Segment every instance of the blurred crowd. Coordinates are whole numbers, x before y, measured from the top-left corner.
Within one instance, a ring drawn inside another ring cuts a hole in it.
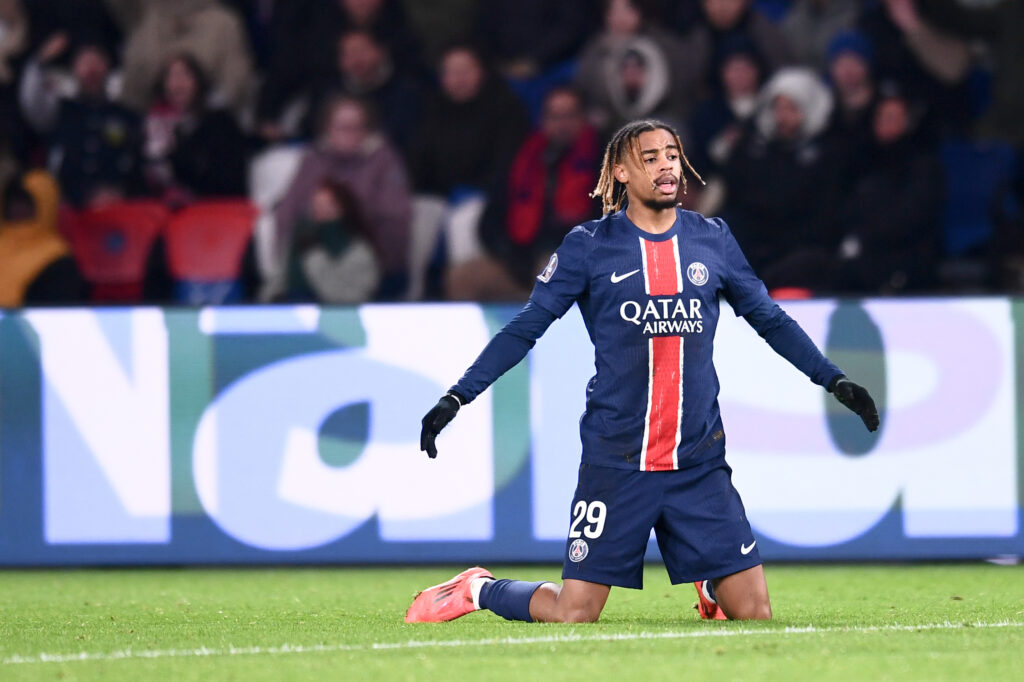
[[[679,128],[687,155],[699,175],[678,198],[685,207],[726,218],[760,277],[781,296],[1024,292],[1024,176],[1019,165],[1024,136],[1024,0],[258,0],[0,0],[0,306],[115,301],[218,303],[238,301],[347,303],[408,300],[524,300],[542,264],[572,226],[600,215],[600,201],[591,199],[605,140],[626,120],[655,116]]]

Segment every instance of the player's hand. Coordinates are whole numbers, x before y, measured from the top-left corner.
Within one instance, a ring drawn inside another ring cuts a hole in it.
[[[441,398],[435,406],[423,417],[420,441],[420,449],[426,452],[429,458],[435,458],[437,454],[435,439],[440,432],[456,415],[460,406],[460,401],[451,394],[447,394]]]
[[[876,431],[879,425],[879,416],[874,402],[867,390],[861,386],[851,381],[842,374],[832,381],[829,389],[839,402],[855,413],[861,418],[868,430],[872,432]]]

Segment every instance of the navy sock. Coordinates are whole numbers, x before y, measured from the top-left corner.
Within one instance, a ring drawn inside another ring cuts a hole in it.
[[[504,579],[486,581],[481,588],[479,598],[479,604],[482,609],[487,609],[506,619],[533,622],[529,610],[529,604],[534,592],[545,582],[532,582]]]

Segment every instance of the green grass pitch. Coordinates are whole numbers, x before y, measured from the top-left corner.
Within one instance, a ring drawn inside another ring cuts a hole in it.
[[[954,564],[881,566],[769,565],[766,570],[776,618],[770,623],[701,622],[692,607],[696,596],[692,586],[670,587],[661,565],[648,565],[644,591],[615,589],[598,624],[568,625],[509,623],[489,613],[475,613],[447,624],[404,624],[404,610],[417,590],[446,579],[462,567],[366,568],[182,569],[0,571],[0,680],[379,680],[639,680],[1019,680],[1024,679],[1024,566]],[[490,567],[500,576],[538,580],[558,577],[558,566]]]

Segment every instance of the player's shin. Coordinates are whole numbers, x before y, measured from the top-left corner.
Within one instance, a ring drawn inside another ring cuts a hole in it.
[[[530,602],[536,590],[542,586],[544,582],[532,582],[504,579],[486,581],[480,587],[478,601],[479,608],[488,610],[508,620],[516,620],[528,622],[533,622],[530,612]]]

